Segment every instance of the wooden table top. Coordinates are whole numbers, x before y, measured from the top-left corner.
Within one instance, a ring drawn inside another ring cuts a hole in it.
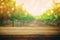
[[[58,34],[59,31],[58,31],[60,28],[54,27],[0,27],[0,35],[33,35],[37,34],[42,35],[54,35]]]

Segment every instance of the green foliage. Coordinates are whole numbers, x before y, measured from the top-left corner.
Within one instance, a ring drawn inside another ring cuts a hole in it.
[[[29,14],[25,15],[22,15],[18,13],[17,12],[14,16],[14,20],[16,20],[22,22],[30,22],[34,20],[34,17],[33,16]]]
[[[57,21],[59,20],[58,15],[58,13],[53,12],[52,13],[50,9],[49,12],[47,11],[42,15],[37,18],[39,19],[37,20],[42,21],[50,25],[50,24],[53,25],[57,25],[59,23]]]
[[[22,23],[27,23],[32,22],[35,18],[26,11],[26,9],[23,10],[22,8],[23,8],[21,5],[20,6],[15,12],[16,13],[12,13],[14,14],[9,18],[10,21],[14,21],[15,22],[16,21]]]

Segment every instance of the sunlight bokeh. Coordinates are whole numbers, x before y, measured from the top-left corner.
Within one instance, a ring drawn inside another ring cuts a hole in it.
[[[44,13],[47,9],[51,9],[52,7],[52,0],[16,0],[16,6],[20,5],[22,2],[24,5],[24,6],[28,12],[34,16],[38,16]]]

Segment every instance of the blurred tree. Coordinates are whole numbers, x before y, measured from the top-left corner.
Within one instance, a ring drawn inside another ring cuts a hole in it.
[[[1,24],[2,26],[8,24],[8,17],[10,17],[10,14],[11,16],[15,9],[15,1],[9,0],[0,0],[0,24],[1,22],[0,26]]]
[[[56,2],[53,10],[54,12],[57,17],[56,21],[55,21],[58,27],[59,25],[60,27],[60,2],[57,3]]]
[[[52,9],[50,10],[51,9],[47,10],[44,14],[40,16],[41,17],[37,19],[41,21],[42,21],[47,24],[50,25],[56,25],[57,17],[57,16],[53,10]]]
[[[39,16],[41,17],[37,19],[40,20],[41,20],[45,22],[50,25],[60,26],[60,3],[56,3],[54,7],[53,5],[53,9],[50,10],[50,9],[46,11],[43,15]]]
[[[13,23],[15,24],[16,20],[18,24],[20,21],[20,26],[23,26],[28,23],[33,21],[34,19],[34,17],[33,16],[28,13],[30,12],[27,12],[25,8],[24,9],[23,4],[19,4],[21,5],[17,6],[15,13],[12,14],[14,15],[10,17],[10,20],[15,22]]]

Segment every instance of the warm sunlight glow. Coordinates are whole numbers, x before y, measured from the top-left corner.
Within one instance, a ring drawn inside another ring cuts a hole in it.
[[[24,6],[28,12],[34,16],[38,16],[42,14],[44,14],[42,13],[48,9],[51,9],[52,7],[52,0],[16,0],[16,6],[22,3],[24,4]]]
[[[20,0],[16,0],[16,6],[17,6],[23,1]]]
[[[60,1],[60,0],[55,0],[56,3],[59,3]]]

